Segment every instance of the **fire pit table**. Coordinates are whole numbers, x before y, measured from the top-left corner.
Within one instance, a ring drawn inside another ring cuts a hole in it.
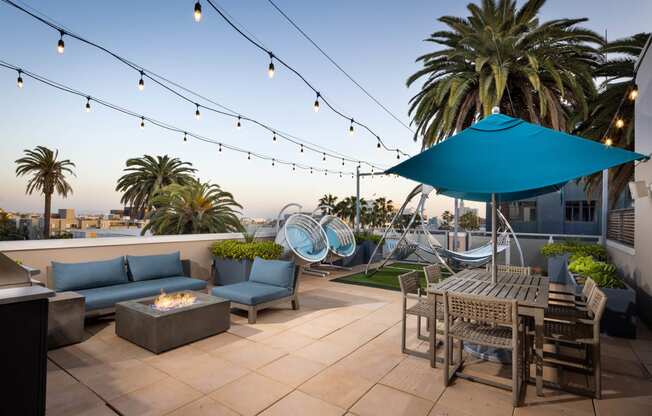
[[[116,331],[117,335],[157,354],[227,330],[230,326],[230,301],[200,292],[190,291],[183,291],[174,293],[122,302],[116,304],[115,313]]]

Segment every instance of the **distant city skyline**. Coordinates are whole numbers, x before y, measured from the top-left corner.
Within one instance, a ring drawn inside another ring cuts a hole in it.
[[[52,209],[73,208],[79,213],[103,213],[123,207],[115,186],[129,157],[167,154],[194,163],[200,178],[220,185],[244,206],[243,216],[272,218],[287,202],[298,202],[311,211],[323,194],[331,193],[341,198],[355,194],[355,182],[350,176],[342,178],[297,172],[262,161],[248,161],[245,155],[217,151],[215,146],[191,141],[184,143],[181,136],[148,126],[141,131],[135,121],[96,106],[88,114],[83,111],[84,101],[25,79],[24,88],[16,89],[16,72],[0,69],[0,107],[4,113],[0,129],[0,207],[6,211],[43,212],[43,196],[25,194],[26,178],[15,178],[15,163],[24,149],[42,145],[59,150],[61,157],[75,161],[77,177],[69,179],[75,193],[66,200],[54,195]],[[325,109],[313,112],[314,94],[280,65],[271,81],[266,74],[269,58],[252,48],[207,7],[199,25],[192,20],[192,2],[67,2],[23,1],[60,24],[194,90],[292,134],[356,158],[369,160],[387,167],[397,162],[394,154],[377,150],[375,139],[359,129],[352,138],[348,133],[348,123]],[[342,168],[339,160],[323,162],[319,155],[300,153],[297,146],[273,140],[267,132],[245,122],[238,132],[232,120],[205,113],[198,122],[194,116],[194,108],[149,82],[141,93],[137,87],[138,75],[102,53],[67,37],[64,55],[55,52],[58,33],[8,6],[0,4],[0,35],[4,39],[1,59],[125,107],[223,141],[277,157],[335,170],[355,170],[354,163]],[[317,3],[285,0],[277,3],[339,63],[406,123],[408,102],[419,88],[405,88],[405,79],[420,67],[413,60],[433,47],[421,40],[444,26],[435,20],[444,15],[467,16],[466,1],[443,1],[381,2],[373,1]],[[390,146],[396,146],[413,155],[419,151],[419,143],[413,142],[411,133],[381,110],[340,73],[265,2],[253,3],[225,0],[219,4],[267,46],[303,72],[338,107],[371,125]],[[588,17],[584,26],[615,39],[649,29],[652,2],[643,0],[605,1],[575,1],[549,0],[542,10],[541,20],[565,17]],[[361,196],[369,200],[383,196],[399,205],[416,184],[401,178],[363,179]],[[432,196],[427,208],[431,217],[453,208],[453,199]],[[484,204],[465,203],[484,212]]]

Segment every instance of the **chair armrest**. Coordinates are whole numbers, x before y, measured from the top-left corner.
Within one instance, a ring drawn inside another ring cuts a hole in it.
[[[408,293],[404,294],[405,299],[406,298],[418,300],[421,300],[421,296],[420,296],[416,294],[411,293]]]

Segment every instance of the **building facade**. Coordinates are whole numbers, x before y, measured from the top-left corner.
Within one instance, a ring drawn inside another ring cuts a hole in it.
[[[565,185],[562,191],[543,195],[533,198],[499,204],[499,208],[516,233],[522,233],[593,235],[601,235],[601,223],[600,212],[601,206],[599,189],[588,196],[584,189],[583,184],[572,181]],[[486,229],[491,229],[491,204],[486,205]]]

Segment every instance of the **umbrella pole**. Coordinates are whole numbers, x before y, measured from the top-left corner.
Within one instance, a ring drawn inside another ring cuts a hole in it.
[[[496,223],[497,219],[497,215],[496,198],[495,193],[492,193],[492,236],[491,234],[492,242],[492,283],[494,286],[497,282],[497,265],[496,261],[497,249],[497,225]]]

